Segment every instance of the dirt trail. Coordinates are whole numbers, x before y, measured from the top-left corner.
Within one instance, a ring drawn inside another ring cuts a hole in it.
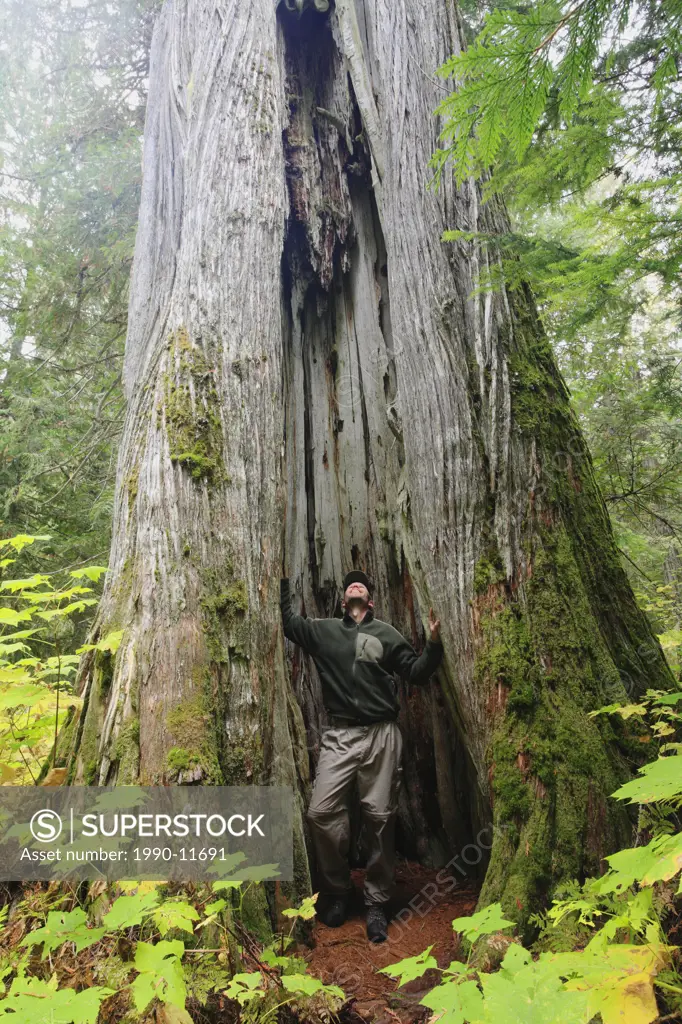
[[[380,968],[406,957],[418,955],[432,944],[431,954],[442,969],[458,956],[459,939],[450,926],[453,918],[472,914],[477,898],[477,891],[473,883],[463,879],[449,891],[445,891],[452,883],[436,883],[437,869],[429,869],[411,861],[399,861],[396,870],[396,896],[389,905],[387,916],[391,915],[386,942],[374,944],[367,939],[362,894],[364,870],[352,870],[352,876],[356,891],[350,906],[348,919],[340,928],[331,928],[318,921],[315,926],[316,947],[306,954],[310,972],[328,984],[338,984],[354,1001],[343,1015],[347,1023],[367,1021],[376,1024],[412,1024],[429,1016],[428,1008],[418,1005],[422,996],[440,980],[440,973],[431,968],[423,977],[398,988],[398,980],[378,972]]]

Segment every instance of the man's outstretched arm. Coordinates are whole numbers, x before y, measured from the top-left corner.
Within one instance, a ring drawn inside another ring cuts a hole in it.
[[[427,682],[439,666],[443,656],[443,646],[439,635],[440,621],[435,619],[431,608],[429,616],[429,628],[431,636],[427,641],[424,651],[419,656],[411,645],[404,639],[397,646],[392,659],[392,669],[408,682],[418,684]]]
[[[309,653],[314,653],[316,646],[317,632],[315,628],[314,621],[293,613],[291,606],[289,578],[282,578],[280,582],[280,604],[284,635],[290,640],[296,643]]]

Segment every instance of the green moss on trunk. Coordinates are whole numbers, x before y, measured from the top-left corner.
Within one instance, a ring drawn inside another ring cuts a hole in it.
[[[261,942],[266,943],[272,939],[273,931],[271,915],[263,883],[246,883],[241,891],[231,890],[231,898],[235,914],[240,920],[244,927]],[[235,912],[241,902],[241,916]]]
[[[502,584],[492,584],[476,603],[479,620],[475,683],[490,695],[488,709],[494,721],[489,756],[495,842],[481,897],[481,906],[501,898],[505,912],[524,927],[530,914],[542,908],[554,885],[562,879],[600,874],[603,857],[629,841],[630,825],[626,810],[609,796],[629,774],[622,748],[631,745],[626,732],[618,736],[605,718],[589,719],[588,714],[604,704],[626,698],[622,683],[592,611],[566,529],[561,526],[538,532],[530,577],[525,583],[523,601]]]
[[[568,390],[557,367],[550,345],[537,318],[530,289],[508,293],[514,320],[513,342],[508,355],[512,416],[516,428],[534,438],[540,467],[539,480],[531,496],[532,514],[551,523],[560,522],[566,530],[575,566],[575,577],[588,600],[591,611],[623,684],[631,696],[641,696],[650,685],[668,689],[674,682],[661,648],[646,616],[638,606],[621,562],[608,513],[595,479],[591,457],[570,403]],[[534,532],[535,526],[531,521],[528,532]]]
[[[124,483],[124,487],[127,492],[127,501],[129,511],[132,511],[137,497],[139,481],[139,465],[136,465],[125,478]]]
[[[544,906],[558,880],[600,874],[605,856],[629,842],[631,826],[627,810],[610,796],[643,753],[633,723],[612,724],[603,717],[591,719],[589,713],[603,705],[635,696],[652,685],[668,688],[675,684],[645,614],[638,608],[620,560],[606,509],[596,484],[591,460],[552,352],[535,313],[529,290],[508,293],[514,322],[507,353],[514,429],[532,440],[536,472],[521,533],[524,538],[524,562],[508,580],[489,530],[483,538],[484,552],[475,570],[473,606],[476,625],[475,685],[485,693],[491,740],[487,756],[495,833],[491,858],[479,905],[501,900],[505,913],[526,929],[529,916]]]
[[[79,715],[76,706],[72,704],[67,706],[67,714],[58,732],[56,747],[53,745],[50,755],[43,763],[40,771],[36,779],[36,784],[40,785],[47,776],[52,768],[58,768],[67,766],[69,753],[73,743],[78,724]],[[68,704],[68,695],[62,695],[62,700]]]
[[[140,760],[140,725],[139,718],[134,717],[124,725],[116,741],[115,754],[118,761],[118,784],[133,785],[138,783]]]
[[[221,760],[226,785],[238,786],[251,784],[254,780],[260,777],[264,767],[262,739],[257,732],[250,740],[243,736],[239,744],[224,749]]]
[[[95,786],[98,782],[101,758],[99,749],[103,719],[103,711],[112,682],[114,657],[110,652],[94,651],[91,670],[92,676],[86,699],[80,715],[82,726],[76,739],[76,748],[70,764],[66,784],[72,784],[78,774],[81,778],[82,784]]]
[[[179,783],[198,782],[208,785],[223,785],[224,781],[218,757],[219,742],[216,733],[216,726],[209,695],[202,689],[178,704],[167,713],[165,723],[168,730],[178,744],[170,749],[166,758],[166,769],[169,780]]]
[[[248,594],[245,581],[241,579],[234,579],[230,582],[225,582],[232,573],[231,563],[228,568],[229,575],[222,580],[222,585],[218,591],[206,594],[201,600],[204,617],[205,629],[209,651],[213,660],[218,663],[229,663],[230,659],[235,657],[247,659],[250,652],[250,631]],[[206,580],[208,586],[212,588],[212,581]]]
[[[214,371],[208,364],[202,350],[191,343],[186,329],[180,328],[170,335],[167,345],[169,352],[169,369],[163,378],[163,404],[157,407],[157,425],[160,429],[164,421],[171,460],[185,467],[194,480],[206,479],[211,484],[229,483],[230,479],[224,467],[223,434],[219,400],[214,378]]]

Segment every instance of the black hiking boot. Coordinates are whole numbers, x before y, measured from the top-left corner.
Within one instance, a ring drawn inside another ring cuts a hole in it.
[[[320,918],[324,924],[330,927],[339,927],[345,922],[350,894],[333,897],[329,896],[327,906],[320,912]]]
[[[378,904],[372,904],[367,907],[366,918],[366,925],[367,935],[370,941],[374,943],[384,942],[388,937],[387,932],[388,923],[382,906]]]

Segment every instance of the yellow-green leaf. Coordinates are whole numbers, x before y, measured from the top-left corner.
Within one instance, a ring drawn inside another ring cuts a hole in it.
[[[565,989],[584,991],[588,993],[590,1011],[592,1015],[601,1014],[603,1024],[651,1024],[659,1017],[654,992],[653,981],[657,973],[665,964],[665,947],[655,945],[637,946],[622,944],[613,944],[594,954],[558,954],[558,957],[574,958],[583,957],[577,969],[582,972],[582,977],[568,980]]]
[[[33,543],[38,540],[51,540],[51,535],[25,535],[21,534],[13,537],[4,539],[0,543],[0,547],[8,545],[14,548],[15,551],[20,552],[24,547]]]
[[[378,969],[381,973],[385,973],[394,978],[400,978],[399,987],[408,982],[421,977],[429,968],[438,967],[436,959],[429,954],[434,945],[430,945],[422,953],[416,956],[405,958],[397,962]]]
[[[0,607],[0,624],[6,624],[11,626],[15,626],[22,621],[30,621],[32,617],[32,612],[27,609],[19,611],[5,607]]]
[[[26,589],[30,589],[39,585],[43,585],[49,581],[49,576],[42,574],[36,574],[29,578],[4,581],[0,586],[0,590],[8,590],[13,593]]]
[[[90,566],[71,571],[69,575],[74,578],[81,578],[85,577],[94,582],[98,582],[101,575],[108,571],[108,567],[98,566]]]
[[[622,786],[611,795],[617,798],[631,802],[646,803],[664,800],[668,800],[676,796],[682,795],[682,759],[678,756],[674,755],[659,758],[641,768],[638,777]]]
[[[165,901],[154,910],[153,919],[163,937],[170,929],[177,928],[192,933],[194,929],[193,922],[199,920],[199,914],[193,906],[185,902]]]

